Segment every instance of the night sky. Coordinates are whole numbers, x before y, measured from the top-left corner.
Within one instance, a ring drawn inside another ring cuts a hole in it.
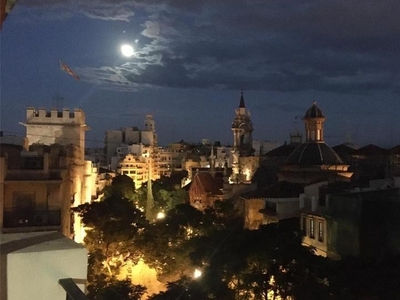
[[[145,114],[153,112],[160,145],[181,140],[198,142],[203,138],[232,144],[231,124],[243,89],[246,107],[250,110],[254,128],[253,139],[283,142],[289,140],[289,133],[295,129],[305,132],[301,118],[315,100],[327,117],[325,125],[325,139],[331,147],[344,142],[352,142],[361,146],[371,143],[384,147],[400,144],[400,0],[318,1],[289,0],[285,1],[204,0],[200,1],[174,0],[167,1],[157,0],[125,1],[121,0],[19,0],[4,23],[1,33],[1,130],[8,134],[25,134],[24,127],[17,123],[25,120],[27,106],[50,108],[54,106],[84,109],[86,120],[91,129],[87,134],[87,146],[100,146],[104,138],[105,130],[131,126],[144,127]],[[120,46],[127,43],[135,47],[135,56],[128,58],[121,55]],[[80,77],[79,82],[58,67],[60,58]],[[64,101],[56,101],[55,96],[62,96]]]

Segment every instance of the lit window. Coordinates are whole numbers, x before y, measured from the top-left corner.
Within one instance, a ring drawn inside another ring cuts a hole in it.
[[[310,223],[309,234],[310,238],[314,238],[314,219],[310,219]]]
[[[324,238],[324,230],[323,225],[324,225],[322,221],[321,220],[318,224],[319,229],[318,236],[318,240],[319,242],[323,242]]]

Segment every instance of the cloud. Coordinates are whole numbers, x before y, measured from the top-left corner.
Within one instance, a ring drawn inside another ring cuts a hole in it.
[[[330,0],[247,1],[231,0],[211,1],[160,0],[116,1],[53,0],[51,6],[59,11],[63,8],[70,14],[79,13],[91,18],[136,22],[142,27],[141,35],[146,41],[138,50],[136,59],[122,66],[94,68],[81,68],[87,81],[122,90],[146,87],[207,88],[244,89],[279,91],[294,91],[313,90],[343,93],[370,93],[383,90],[398,91],[400,62],[398,51],[400,47],[400,7],[397,0]],[[44,0],[24,1],[25,7],[42,8],[50,3]]]
[[[72,17],[76,14],[82,14],[90,18],[111,21],[129,21],[130,18],[134,16],[134,6],[131,1],[121,0],[106,1],[100,0],[93,0],[89,1],[85,0],[51,0],[53,1],[45,0],[20,0],[17,4],[23,8],[30,9],[30,16],[35,18],[42,17],[40,18],[52,19]],[[46,14],[42,14],[44,10],[50,12]]]

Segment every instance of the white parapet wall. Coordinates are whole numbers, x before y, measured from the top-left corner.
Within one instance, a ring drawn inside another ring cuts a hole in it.
[[[59,283],[59,279],[71,278],[76,282],[78,287],[84,292],[86,288],[87,268],[87,252],[85,248],[57,232],[31,232],[33,233],[0,234],[0,255],[1,253],[0,268],[1,277],[0,286],[0,299],[17,300],[41,300],[45,299],[60,300],[66,300],[66,292]]]

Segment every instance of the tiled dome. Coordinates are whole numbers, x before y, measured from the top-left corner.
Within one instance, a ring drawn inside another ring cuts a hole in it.
[[[314,102],[312,106],[308,109],[304,117],[304,119],[311,118],[325,118],[325,117],[322,112],[320,108],[316,105],[316,102]]]
[[[343,164],[343,162],[334,150],[324,143],[304,143],[296,148],[290,155],[286,160],[285,164],[290,165],[332,165]]]

